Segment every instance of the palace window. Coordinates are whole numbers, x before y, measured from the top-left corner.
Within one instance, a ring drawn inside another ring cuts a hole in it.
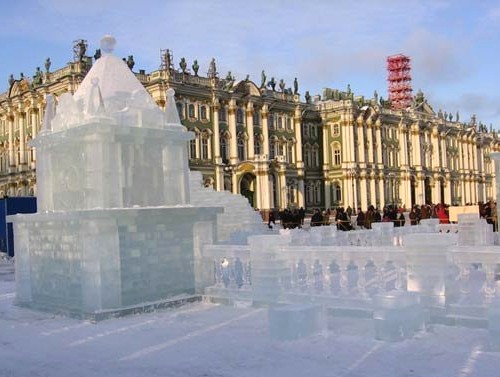
[[[241,126],[244,122],[244,114],[242,109],[238,108],[236,114],[236,118],[237,124],[241,124]]]
[[[303,127],[302,132],[302,136],[307,138],[311,135],[310,134],[309,124],[304,124]]]
[[[184,113],[184,108],[183,103],[179,102],[177,102],[176,105],[179,116],[181,120],[185,118]]]
[[[197,147],[196,138],[191,140],[190,139],[189,146],[189,158],[192,159],[196,159],[197,157]]]
[[[290,163],[294,163],[294,153],[293,142],[288,142],[287,147],[287,162]]]
[[[207,107],[205,106],[201,106],[200,111],[200,116],[201,120],[207,120]]]
[[[260,115],[259,111],[255,110],[257,111],[254,111],[252,117],[253,115],[253,125],[255,126],[259,126],[260,124]]]
[[[272,130],[275,129],[274,118],[273,114],[269,114],[268,117],[268,128]]]
[[[223,162],[228,160],[229,159],[228,152],[228,139],[227,135],[223,135],[220,140],[220,155],[222,159]]]
[[[319,162],[319,148],[316,144],[312,149],[312,166],[315,167],[319,167],[320,163]]]
[[[239,137],[238,139],[237,148],[238,157],[240,161],[242,161],[246,160],[246,142],[244,138],[243,137]]]
[[[307,183],[306,186],[306,195],[307,203],[311,205],[312,204],[314,203],[314,189],[312,184],[311,183]]]
[[[332,135],[333,137],[337,137],[340,136],[340,125],[338,124],[334,124],[332,128]]]
[[[276,142],[275,140],[271,140],[270,145],[270,159],[274,159],[276,155]]]
[[[335,194],[334,200],[337,202],[341,202],[342,200],[342,189],[340,184],[339,183],[335,183],[334,188],[334,196]]]
[[[208,144],[208,139],[204,137],[203,137],[201,141],[202,151],[202,159],[209,159]]]
[[[262,153],[262,143],[259,139],[255,138],[254,141],[254,153],[257,155]]]
[[[313,138],[317,138],[317,125],[313,124],[310,126],[311,136]]]
[[[188,107],[188,116],[190,119],[194,119],[195,117],[195,106],[192,104],[191,103]]]
[[[286,128],[288,131],[292,131],[292,123],[291,118],[287,117],[289,118],[286,118]]]
[[[281,116],[278,117],[277,127],[279,130],[283,129],[283,120]]]
[[[332,159],[333,165],[337,165],[335,166],[341,165],[341,147],[339,143],[334,143],[332,146]]]
[[[321,200],[321,182],[319,181],[317,181],[314,186],[314,200],[315,204],[320,204]]]
[[[311,161],[311,150],[310,145],[306,144],[306,145],[304,148],[304,162],[307,168],[312,166]]]
[[[227,112],[225,108],[226,107],[221,106],[219,109],[219,122],[227,122]]]

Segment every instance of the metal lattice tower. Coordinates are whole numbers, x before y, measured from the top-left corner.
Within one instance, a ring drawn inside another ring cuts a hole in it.
[[[404,109],[410,106],[412,102],[412,92],[411,77],[410,73],[411,69],[410,61],[410,57],[401,54],[389,56],[387,59],[388,81],[388,95],[391,102],[391,108],[394,110],[399,110]]]

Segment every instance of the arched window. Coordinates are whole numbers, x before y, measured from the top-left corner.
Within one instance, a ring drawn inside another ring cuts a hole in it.
[[[332,136],[335,137],[341,136],[340,135],[340,125],[336,123],[336,124],[333,125],[332,130]]]
[[[277,143],[275,139],[271,139],[270,142],[269,149],[270,147],[270,159],[274,159],[276,156],[276,143]]]
[[[268,117],[268,128],[272,130],[275,129],[274,119],[274,115],[273,114],[269,114]]]
[[[280,116],[279,115],[277,123],[277,127],[279,130],[283,129],[283,118]]]
[[[242,109],[240,108],[238,108],[236,114],[236,118],[237,124],[241,124],[241,126],[244,122],[244,114]]]
[[[219,109],[219,122],[227,122],[227,112],[225,107],[223,106],[222,105]]]
[[[185,118],[184,113],[184,107],[183,103],[179,102],[177,102],[176,105],[179,116],[181,120]]]
[[[342,200],[342,189],[340,183],[336,182],[334,185],[334,196],[335,194],[334,200],[337,202],[341,202]]]
[[[312,149],[312,166],[317,168],[318,167],[320,166],[319,157],[319,147],[316,145],[314,145]]]
[[[207,110],[206,106],[201,106],[200,111],[200,116],[201,120],[207,120]]]
[[[260,124],[260,114],[258,110],[255,110],[253,113],[253,125],[255,126],[259,126]]]
[[[293,141],[289,141],[287,144],[287,162],[290,163],[294,163],[295,159],[294,158],[294,145]]]
[[[257,137],[255,137],[254,142],[254,152],[257,156],[258,155],[262,154],[262,144],[261,140]]]
[[[315,204],[320,204],[321,202],[321,181],[316,181],[315,185],[314,186],[314,200]]]
[[[303,125],[302,133],[303,137],[309,138],[308,137],[310,136],[310,132],[309,123],[308,125],[307,123]]]
[[[229,139],[227,135],[226,134],[222,134],[220,140],[220,155],[222,159],[223,162],[225,162],[229,160],[229,155],[228,151],[229,147]]]
[[[241,136],[238,138],[237,147],[237,151],[239,160],[242,161],[246,160],[246,141],[243,136]]]
[[[204,131],[201,135],[201,158],[206,160],[211,158],[210,148],[211,144],[211,137],[210,132],[206,131]]]
[[[312,166],[311,161],[311,148],[309,144],[306,144],[304,148],[304,162],[307,168]]]
[[[311,205],[314,203],[314,195],[313,184],[311,183],[306,183],[306,187],[305,185],[306,191],[306,199],[308,204]]]
[[[188,117],[192,119],[196,118],[195,117],[195,106],[192,104],[191,103],[188,107]]]
[[[333,143],[332,146],[332,164],[336,166],[341,165],[341,148],[340,143]]]
[[[196,159],[197,157],[197,147],[196,138],[191,140],[190,139],[189,146],[189,158],[192,159]]]

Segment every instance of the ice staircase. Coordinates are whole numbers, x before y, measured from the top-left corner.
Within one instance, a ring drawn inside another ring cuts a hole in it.
[[[190,171],[190,201],[191,205],[205,207],[224,207],[224,212],[217,215],[217,227],[218,243],[247,244],[247,235],[264,234],[267,230],[259,213],[252,208],[246,198],[240,195],[236,195],[226,191],[215,191],[211,188],[203,187],[203,181],[201,172],[195,171]]]

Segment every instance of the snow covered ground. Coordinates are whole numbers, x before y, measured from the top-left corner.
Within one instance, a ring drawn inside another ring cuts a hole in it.
[[[320,334],[293,341],[277,341],[269,337],[266,309],[239,308],[203,303],[192,304],[171,310],[165,310],[93,323],[20,308],[14,305],[15,293],[14,268],[11,263],[0,262],[0,377],[34,376],[55,377],[101,376],[144,377],[151,376],[208,377],[265,376],[364,377],[500,377],[500,352],[488,352],[487,330],[445,327],[437,325],[409,340],[393,343],[374,340],[371,320],[364,319],[334,318],[329,319],[327,328]]]

